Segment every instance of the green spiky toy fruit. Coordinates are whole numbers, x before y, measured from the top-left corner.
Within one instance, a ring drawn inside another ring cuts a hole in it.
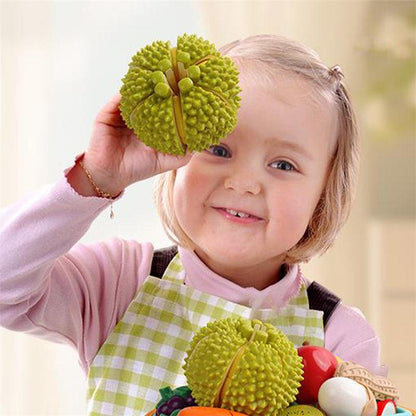
[[[198,405],[203,406],[219,407],[244,413],[251,416],[258,415],[266,416],[274,415],[280,410],[285,408],[294,401],[302,378],[303,367],[301,359],[298,355],[295,347],[283,333],[270,324],[257,320],[247,320],[240,318],[229,318],[212,322],[197,332],[193,339],[185,361],[184,369],[188,384]]]
[[[238,94],[241,90],[238,85],[238,69],[231,59],[217,51],[214,45],[195,35],[178,36],[176,47],[171,47],[170,42],[157,41],[143,48],[133,56],[129,69],[122,81],[120,110],[126,125],[133,130],[137,137],[147,145],[161,152],[177,155],[185,154],[187,147],[191,152],[206,149],[212,144],[216,144],[234,129],[237,123],[237,112],[240,101]]]

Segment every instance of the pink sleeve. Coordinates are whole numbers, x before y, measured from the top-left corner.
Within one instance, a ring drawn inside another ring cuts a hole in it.
[[[347,306],[341,303],[334,311],[327,324],[325,332],[325,347],[345,361],[353,361],[362,365],[374,374],[385,376],[387,375],[387,367],[380,365],[380,341],[375,332],[359,309]]]
[[[79,196],[67,182],[63,176],[58,183],[45,189],[33,196],[25,199],[0,212],[0,324],[9,329],[26,332],[57,342],[70,344],[78,350],[81,365],[85,371],[109,333],[125,311],[140,285],[149,273],[153,249],[152,245],[114,239],[107,242],[84,245],[76,242],[85,234],[91,223],[102,210],[108,206],[109,201],[101,198]]]

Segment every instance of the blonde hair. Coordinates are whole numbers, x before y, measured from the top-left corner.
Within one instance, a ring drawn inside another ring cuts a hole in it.
[[[326,183],[303,237],[286,254],[285,262],[289,264],[309,261],[313,256],[322,254],[330,248],[349,215],[355,192],[359,161],[359,142],[356,119],[349,96],[343,81],[343,75],[339,66],[328,68],[313,50],[299,43],[277,35],[258,35],[229,43],[218,50],[244,66],[245,62],[261,63],[263,74],[272,79],[273,75],[282,71],[286,73],[298,75],[309,82],[316,93],[336,106],[338,129],[335,147],[330,164]],[[194,249],[195,245],[182,229],[175,215],[173,204],[173,189],[177,171],[172,171],[161,175],[155,193],[155,199],[164,228],[171,239],[176,243],[187,248]]]

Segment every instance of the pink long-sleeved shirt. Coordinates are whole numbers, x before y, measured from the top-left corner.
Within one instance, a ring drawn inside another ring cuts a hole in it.
[[[100,212],[108,206],[109,200],[95,197],[83,197],[75,192],[63,174],[59,181],[1,211],[0,216],[0,324],[8,329],[29,333],[52,341],[70,344],[77,350],[82,368],[86,373],[97,352],[122,316],[150,271],[153,254],[153,244],[115,238],[108,241],[85,245],[78,242]],[[243,305],[267,308],[284,306],[297,292],[302,282],[310,283],[301,273],[298,265],[290,267],[285,277],[273,285],[261,290],[251,287],[243,288],[214,273],[192,252],[180,247],[179,251],[186,273],[185,284]],[[352,360],[362,364],[374,373],[384,375],[386,371],[379,363],[379,339],[360,311],[341,303],[330,317],[325,330],[325,347],[345,360]]]

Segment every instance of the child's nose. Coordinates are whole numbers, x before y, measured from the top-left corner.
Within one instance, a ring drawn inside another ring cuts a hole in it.
[[[224,187],[227,189],[233,190],[240,194],[244,194],[247,193],[255,195],[259,194],[261,190],[261,185],[259,181],[252,172],[240,173],[236,172],[228,175],[224,181]]]

